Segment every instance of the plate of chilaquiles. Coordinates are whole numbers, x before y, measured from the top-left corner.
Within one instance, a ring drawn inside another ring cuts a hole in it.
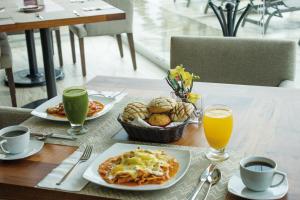
[[[93,162],[87,169],[83,175],[83,177],[89,181],[99,185],[111,188],[124,190],[141,191],[157,190],[169,188],[180,180],[186,173],[189,167],[191,158],[190,151],[154,146],[116,143],[102,153],[97,156]]]
[[[62,101],[62,97],[63,96],[59,95],[45,102],[36,108],[31,112],[32,115],[45,119],[55,121],[61,121],[66,122],[68,121],[66,116],[65,113]],[[114,103],[114,99],[112,98],[108,98],[101,96],[93,95],[91,94],[97,93],[94,91],[88,91],[89,95],[89,100],[87,117],[86,120],[91,120],[99,117],[105,114],[110,111],[113,107]]]

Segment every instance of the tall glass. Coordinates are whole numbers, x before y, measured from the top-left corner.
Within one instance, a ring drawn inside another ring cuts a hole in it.
[[[67,132],[71,135],[78,135],[83,134],[87,132],[87,130],[83,125],[87,115],[88,109],[88,95],[87,90],[81,87],[72,87],[65,89],[63,92],[63,102],[66,115],[71,125],[71,128]]]
[[[229,158],[229,156],[225,149],[228,143],[232,132],[233,126],[233,122],[232,111],[229,107],[222,105],[212,105],[205,109],[203,119],[204,132],[210,148],[209,152],[205,154],[207,158],[213,161],[221,161],[225,160]]]

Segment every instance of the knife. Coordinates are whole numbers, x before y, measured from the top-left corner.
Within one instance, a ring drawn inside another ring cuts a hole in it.
[[[206,181],[208,176],[209,176],[209,174],[213,172],[213,171],[216,166],[215,164],[209,164],[209,165],[201,175],[199,179],[199,182],[191,195],[188,199],[189,200],[194,200],[197,196],[197,195],[202,187]]]
[[[38,133],[31,133],[31,135],[37,137],[38,140],[44,140],[48,138],[53,138],[62,139],[69,140],[73,140],[73,141],[77,139],[78,138],[70,135],[61,134],[53,133],[46,134]]]

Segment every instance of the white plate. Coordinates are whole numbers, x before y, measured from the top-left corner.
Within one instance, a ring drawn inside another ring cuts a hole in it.
[[[142,145],[128,144],[116,143],[109,148],[104,152],[100,154],[96,157],[94,161],[87,169],[83,175],[84,178],[96,184],[107,187],[116,189],[127,190],[139,191],[158,190],[168,188],[176,183],[184,176],[188,169],[190,164],[191,156],[189,150],[180,150],[168,148],[152,146]],[[99,175],[98,170],[99,165],[109,158],[112,157],[117,156],[123,153],[133,150],[137,149],[139,147],[144,149],[157,150],[164,150],[168,154],[174,157],[178,161],[180,166],[179,170],[175,176],[171,179],[163,184],[156,184],[137,186],[130,186],[114,184],[110,184],[103,180],[101,176]]]
[[[269,200],[280,199],[285,196],[288,191],[288,181],[286,178],[284,181],[281,185],[277,186],[278,187],[269,188],[265,191],[261,192],[257,192],[247,189],[245,185],[243,183],[241,179],[239,174],[234,174],[230,179],[228,183],[228,191],[233,194],[240,197],[249,199],[260,200]]]
[[[54,121],[59,121],[68,122],[67,118],[65,117],[60,117],[52,115],[51,115],[46,112],[47,108],[56,106],[57,105],[62,102],[62,97],[63,96],[59,95],[45,102],[36,108],[31,112],[31,114],[37,117]],[[103,110],[90,117],[87,117],[86,120],[91,120],[99,117],[102,116],[108,112],[112,109],[115,102],[114,99],[110,98],[107,98],[99,96],[89,96],[89,99],[98,101],[105,105]],[[90,95],[90,90],[89,93]]]
[[[43,148],[44,144],[44,142],[35,140],[30,140],[28,148],[22,153],[16,154],[1,154],[0,152],[0,160],[15,160],[22,159],[28,157],[37,153]]]

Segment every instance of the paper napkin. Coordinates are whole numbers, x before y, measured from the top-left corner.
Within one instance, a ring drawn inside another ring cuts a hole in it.
[[[63,176],[74,166],[81,156],[83,152],[81,152],[77,150],[60,164],[57,168],[53,169],[43,180],[38,183],[37,187],[56,189],[68,191],[79,191],[83,189],[88,182],[88,181],[83,178],[82,176],[85,171],[91,163],[95,157],[97,155],[93,154],[92,154],[90,159],[89,160],[78,165],[77,165],[69,175],[65,181],[60,185],[56,185],[56,183],[60,181]]]

